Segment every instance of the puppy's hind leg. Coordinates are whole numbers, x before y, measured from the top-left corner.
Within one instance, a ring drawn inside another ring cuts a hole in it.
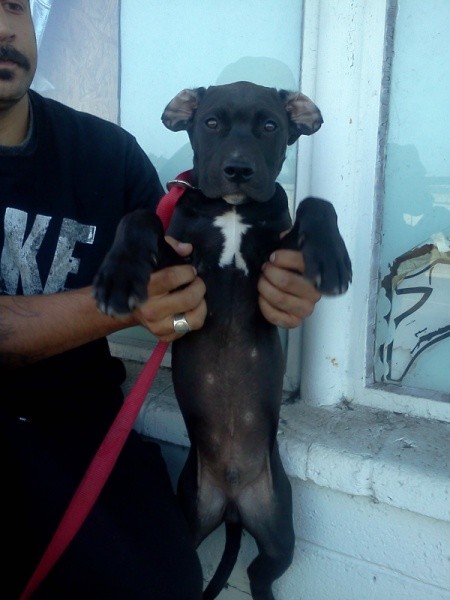
[[[262,541],[257,542],[259,553],[250,565],[247,570],[250,583],[250,587],[253,600],[275,600],[272,590],[272,585],[275,580],[282,576],[291,564],[294,550],[295,538],[292,528],[285,518],[273,519],[272,525],[279,529],[277,537],[273,531],[263,538]]]
[[[255,495],[252,503],[252,510],[243,515],[243,525],[254,537],[259,551],[258,555],[249,566],[247,571],[253,600],[275,600],[272,590],[272,583],[286,571],[292,562],[295,543],[295,537],[292,519],[292,493],[290,483],[281,463],[277,448],[275,448],[272,463],[272,488],[268,490],[254,489]],[[264,498],[267,491],[270,495],[269,501],[262,504],[257,508],[255,498]]]
[[[184,515],[188,523],[195,546],[198,547],[205,538],[221,524],[227,501],[222,491],[211,482],[209,478],[202,473],[202,468],[199,464],[196,450],[191,446],[188,457],[179,477],[177,487],[177,497]]]

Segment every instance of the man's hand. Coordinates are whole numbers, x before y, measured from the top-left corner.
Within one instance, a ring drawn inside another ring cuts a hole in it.
[[[176,314],[184,314],[192,330],[201,329],[207,313],[206,303],[204,298],[206,289],[204,282],[198,277],[195,268],[190,265],[179,265],[160,270],[152,274],[148,288],[148,300],[132,312],[137,321],[162,341],[171,342],[181,336],[174,331],[173,320]],[[178,242],[167,235],[166,240],[176,251],[180,256],[187,257],[192,251],[192,245]]]
[[[197,275],[195,268],[190,265],[180,265],[163,269],[152,274],[148,290],[149,299],[134,311],[133,317],[162,341],[170,342],[181,336],[174,332],[173,319],[176,314],[183,313],[193,331],[202,328],[207,312],[206,302],[204,297],[206,289],[204,283]],[[269,262],[263,265],[262,273],[258,283],[260,309],[267,320],[277,326],[285,328],[294,328],[313,312],[316,303],[321,296],[314,286],[300,274],[305,270],[301,252],[282,249],[272,253]],[[192,245],[178,242],[172,238],[165,237],[180,256],[188,256],[192,251]]]
[[[304,262],[301,252],[282,249],[271,254],[270,261],[263,265],[261,276],[258,283],[259,299],[259,306],[265,318],[271,323],[277,326],[289,329],[297,326],[313,312],[315,305],[321,296],[313,284],[301,275],[304,270]]]

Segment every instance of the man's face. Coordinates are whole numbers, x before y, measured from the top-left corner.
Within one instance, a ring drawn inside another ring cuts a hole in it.
[[[0,109],[9,107],[18,102],[28,91],[35,73],[37,61],[37,51],[35,34],[31,14],[29,0],[4,1],[0,0]]]

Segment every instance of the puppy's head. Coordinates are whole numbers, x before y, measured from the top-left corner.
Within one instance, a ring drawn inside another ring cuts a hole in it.
[[[308,97],[300,93],[274,89],[243,81],[225,85],[183,90],[170,101],[163,112],[162,121],[167,128],[173,131],[187,130],[194,153],[193,181],[208,198],[224,198],[229,203],[238,204],[252,200],[264,202],[271,198],[275,190],[275,182],[285,159],[287,146],[294,143],[301,135],[311,135],[319,129],[323,121],[319,109]]]

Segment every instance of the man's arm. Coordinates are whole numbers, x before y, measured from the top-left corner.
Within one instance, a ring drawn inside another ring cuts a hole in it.
[[[82,289],[47,295],[15,296],[0,296],[0,362],[2,366],[13,367],[26,365],[62,352],[106,335],[127,326],[126,322],[119,322],[98,312],[91,294],[91,288],[87,287]],[[136,324],[130,316],[129,325]]]
[[[118,320],[100,313],[92,296],[92,287],[53,294],[26,296],[0,296],[0,364],[9,367],[23,366],[76,347],[132,325],[142,324],[158,337],[166,341],[171,341],[180,336],[173,331],[173,315],[181,312],[186,314],[192,330],[200,328],[206,315],[205,288],[203,281],[197,276],[194,268],[189,265],[181,265],[161,270],[153,274],[149,286],[149,299],[131,314]]]
[[[141,324],[162,340],[171,342],[179,336],[173,331],[173,316],[178,313],[185,313],[192,330],[200,329],[206,316],[205,285],[190,264],[165,269],[153,274],[149,286],[149,299],[130,315],[120,319],[114,319],[99,312],[93,299],[91,287],[55,294],[27,296],[0,296],[0,362],[3,366],[16,367],[43,359],[136,324]],[[280,249],[271,256],[271,260],[264,267],[258,285],[260,307],[265,317],[274,324],[286,328],[295,327],[311,314],[320,295],[311,283],[300,275],[304,267],[301,253]],[[180,255],[187,256],[191,250],[191,246],[173,243]]]

